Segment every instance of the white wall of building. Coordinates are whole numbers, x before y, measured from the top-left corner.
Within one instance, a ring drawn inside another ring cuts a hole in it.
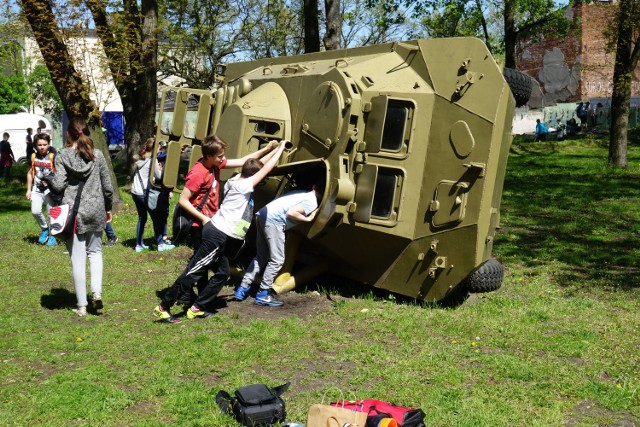
[[[72,57],[76,68],[83,80],[88,85],[91,99],[96,102],[100,111],[107,112],[123,112],[122,104],[114,83],[106,65],[105,54],[99,39],[93,32],[89,31],[85,36],[72,38],[67,41],[67,46]],[[23,44],[27,58],[31,58],[31,69],[39,63],[44,63],[39,47],[34,38],[26,37]]]

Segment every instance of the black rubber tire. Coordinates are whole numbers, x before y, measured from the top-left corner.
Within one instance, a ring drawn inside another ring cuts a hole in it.
[[[504,273],[504,269],[501,263],[494,258],[491,258],[478,268],[466,278],[463,285],[470,293],[478,293],[491,292],[499,289],[502,284]]]
[[[508,68],[504,68],[503,75],[509,86],[516,101],[516,108],[525,105],[530,99],[532,91],[532,86],[531,77],[514,69]]]

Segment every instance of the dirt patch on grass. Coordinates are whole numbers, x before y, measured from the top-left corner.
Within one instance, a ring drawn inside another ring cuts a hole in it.
[[[571,415],[565,417],[564,424],[565,427],[571,427],[583,425],[613,426],[624,427],[634,427],[640,424],[640,418],[627,411],[616,411],[605,408],[597,404],[597,402],[590,400],[580,402],[574,408]]]
[[[336,301],[328,297],[317,292],[310,292],[304,293],[290,292],[278,297],[285,303],[280,307],[267,307],[254,304],[254,294],[245,301],[240,302],[233,299],[234,288],[230,286],[226,286],[221,290],[215,309],[218,314],[233,317],[259,319],[280,319],[295,316],[302,318],[316,315],[333,310]]]

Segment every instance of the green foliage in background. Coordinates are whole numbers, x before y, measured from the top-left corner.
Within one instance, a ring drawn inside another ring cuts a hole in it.
[[[63,105],[54,85],[48,70],[44,65],[38,63],[27,77],[27,83],[31,93],[31,97],[36,104],[42,108],[45,114],[52,115],[56,120],[60,121],[62,116],[63,109]]]
[[[0,72],[0,114],[9,114],[16,113],[21,111],[20,107],[29,105],[29,93],[24,80],[24,76],[20,74],[6,75]]]

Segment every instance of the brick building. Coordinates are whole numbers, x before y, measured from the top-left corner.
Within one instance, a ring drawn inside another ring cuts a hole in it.
[[[614,60],[614,52],[607,52],[607,39],[604,32],[611,27],[611,22],[614,18],[614,11],[616,0],[602,0],[588,3],[578,2],[566,9],[566,18],[580,22],[579,30],[563,39],[548,38],[534,43],[524,40],[517,49],[517,68],[537,80],[540,85],[540,92],[535,89],[530,105],[539,107],[556,103],[586,100],[601,102],[606,106],[612,94],[612,87]],[[640,67],[635,74],[632,89],[632,97],[640,97]]]

